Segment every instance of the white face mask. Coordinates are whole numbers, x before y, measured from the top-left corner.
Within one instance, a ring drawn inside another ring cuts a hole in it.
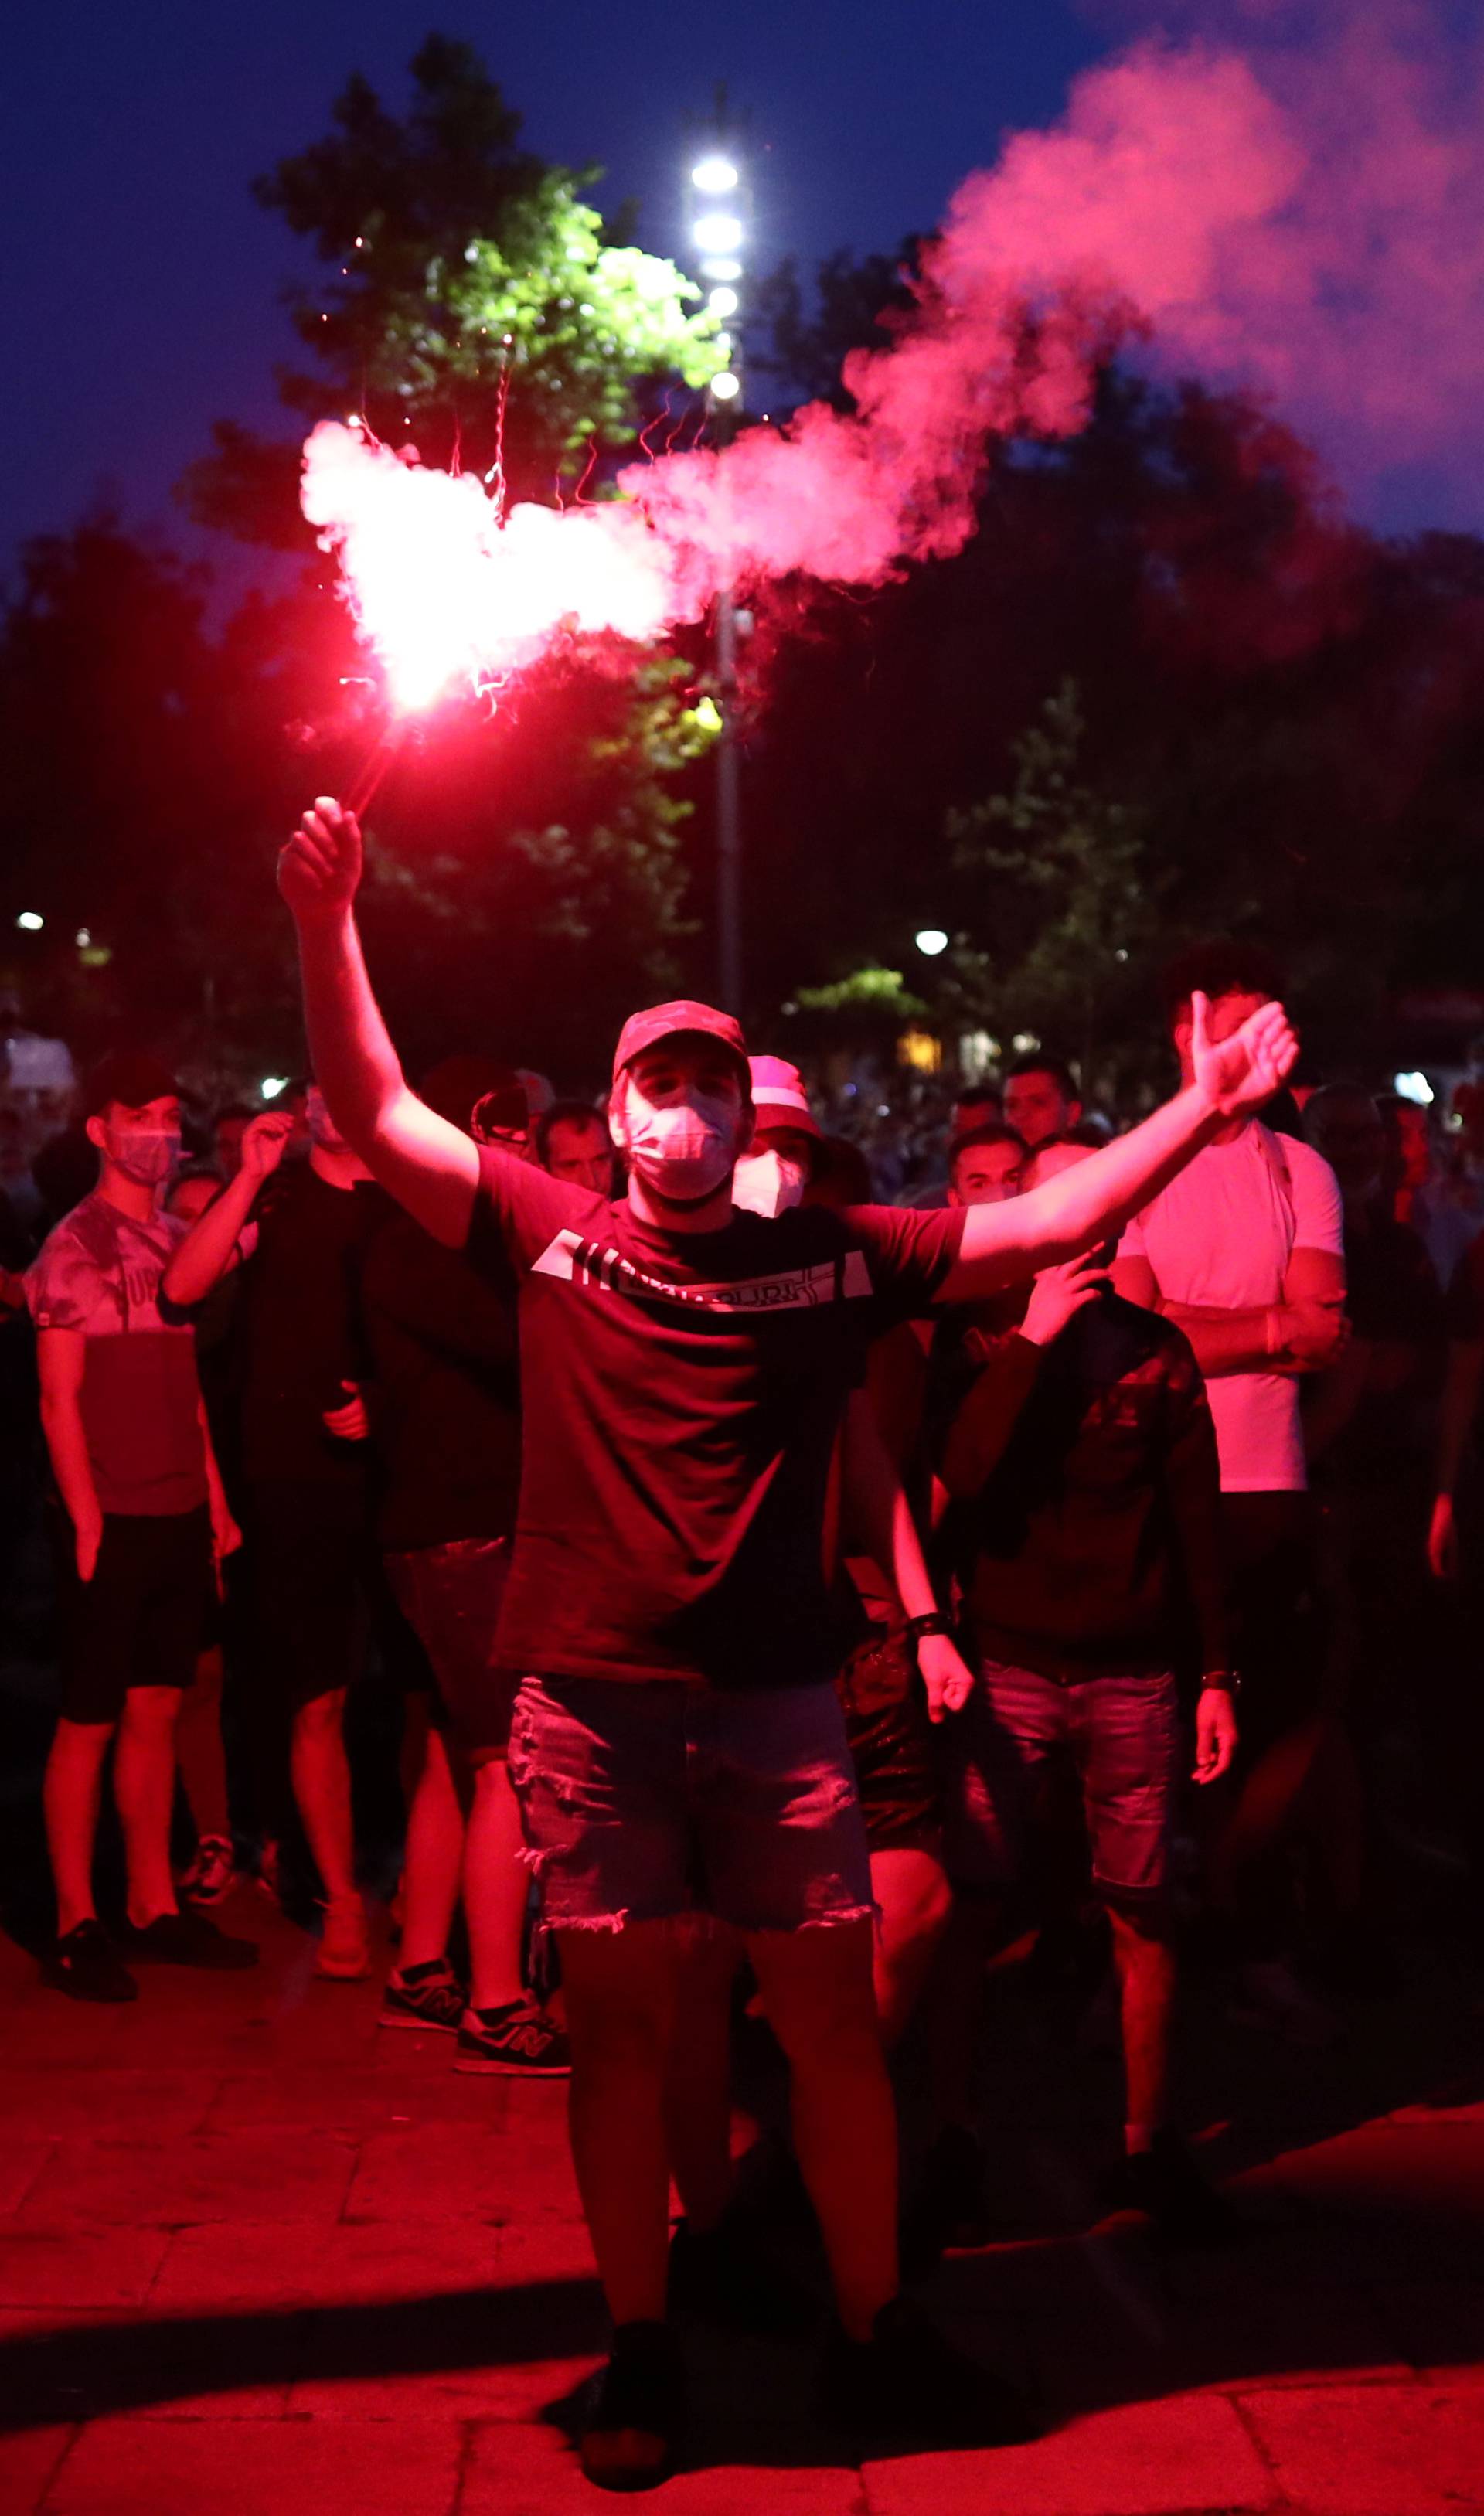
[[[109,1161],[126,1177],[140,1185],[158,1186],[169,1178],[180,1156],[182,1138],[179,1130],[108,1126],[107,1147]]]
[[[805,1167],[798,1159],[774,1150],[742,1156],[736,1165],[733,1184],[734,1204],[770,1220],[801,1203],[806,1183]]]
[[[627,1151],[639,1176],[661,1195],[679,1202],[700,1202],[723,1185],[732,1169],[737,1128],[737,1111],[727,1100],[693,1089],[683,1099],[661,1108],[649,1108],[631,1088],[627,1111]]]

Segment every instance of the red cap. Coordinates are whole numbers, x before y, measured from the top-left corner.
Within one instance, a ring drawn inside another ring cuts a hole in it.
[[[742,1069],[744,1086],[750,1081],[743,1032],[736,1018],[697,1000],[673,1000],[634,1013],[624,1024],[615,1055],[614,1077],[615,1084],[632,1062],[645,1050],[662,1040],[681,1034],[703,1034],[719,1040],[735,1055]]]
[[[759,1056],[749,1059],[752,1098],[760,1128],[788,1128],[818,1138],[823,1134],[811,1109],[800,1070],[793,1064],[773,1056]]]

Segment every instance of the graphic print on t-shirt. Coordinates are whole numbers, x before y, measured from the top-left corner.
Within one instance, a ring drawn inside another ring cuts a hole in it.
[[[530,1272],[638,1299],[653,1298],[714,1312],[748,1313],[813,1308],[842,1298],[870,1298],[873,1289],[864,1254],[854,1248],[825,1262],[780,1273],[715,1282],[686,1283],[665,1279],[636,1266],[615,1249],[564,1228],[532,1262]]]

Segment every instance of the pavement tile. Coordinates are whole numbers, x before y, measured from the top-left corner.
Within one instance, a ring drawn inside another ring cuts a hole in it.
[[[1458,2516],[1484,2508],[1484,2392],[1413,2387],[1350,2387],[1247,2395],[1241,2406],[1271,2463],[1284,2497],[1307,2516]]]
[[[1233,2407],[1217,2396],[1204,2394],[1127,2406],[1080,2418],[1030,2445],[980,2453],[923,2455],[866,2463],[862,2473],[869,2516],[1197,2516],[1197,2511],[1256,2511],[1273,2506],[1278,2495]]]
[[[47,2138],[115,2136],[127,2124],[161,2139],[180,2136],[200,2127],[217,2089],[209,2072],[116,2069],[108,2065],[91,2067],[40,2066],[25,2069],[0,2068],[0,2141],[44,2128]]]
[[[213,2090],[209,2113],[199,2127],[215,2132],[250,2128],[309,2129],[343,2132],[355,2136],[445,2119],[488,2130],[502,2127],[502,2113],[489,2080],[452,2071],[452,2039],[443,2036],[425,2068],[374,2069],[335,2073],[295,2063],[223,2077]]]
[[[213,2416],[227,2419],[282,2416],[305,2352],[307,2317],[294,2334],[291,2318],[276,2317],[272,2337],[256,2340],[258,2367],[245,2366],[241,2341],[211,2319],[161,2321],[119,2313],[0,2314],[0,2424],[117,2416],[167,2418]],[[231,2365],[235,2381],[222,2384],[223,2369]]]
[[[580,2215],[563,2123],[555,2120],[530,2126],[517,2139],[453,2124],[435,2123],[369,2136],[360,2146],[359,2166],[344,2209],[348,2219],[396,2219],[473,2218],[496,2225],[517,2216]]]
[[[342,2207],[356,2160],[351,2145],[335,2138],[283,2132],[243,2132],[231,2135],[199,2135],[157,2143],[63,2141],[31,2189],[24,2206],[24,2218],[45,2222],[68,2213],[92,2221],[140,2226],[262,2217],[267,2209],[284,2221],[334,2220]]]
[[[143,2303],[170,2241],[161,2229],[113,2225],[90,2226],[71,2222],[50,2226],[36,2219],[0,2228],[0,2307],[106,2309]]]
[[[32,2516],[74,2434],[69,2426],[37,2427],[15,2435],[0,2435],[0,2506],[8,2516]]]
[[[293,2391],[290,2410],[336,2417],[398,2418],[403,2404],[429,2411],[436,2407],[454,2417],[534,2417],[547,2403],[584,2381],[606,2347],[608,2329],[598,2285],[590,2275],[579,2279],[477,2287],[335,2308],[314,2315],[304,2375]]]
[[[150,2296],[151,2311],[177,2312],[191,2308],[276,2304],[331,2305],[478,2288],[502,2274],[498,2269],[501,2234],[474,2220],[301,2227],[272,2222],[214,2223],[180,2229],[172,2236]]]
[[[87,2429],[64,2458],[44,2501],[45,2516],[159,2516],[163,2508],[189,2516],[287,2516],[287,2511],[316,2510],[316,2516],[451,2516],[457,2488],[458,2434],[451,2424],[405,2424],[389,2455],[385,2428],[300,2420],[247,2421],[146,2421],[122,2419],[97,2422]]]
[[[478,2428],[466,2466],[457,2516],[591,2516],[596,2496],[581,2476],[573,2451],[562,2434],[548,2426],[508,2423]],[[679,2473],[663,2487],[663,2516],[863,2516],[861,2478],[855,2470],[836,2466],[776,2467],[730,2466]],[[954,2502],[940,2498],[935,2504],[935,2516]]]

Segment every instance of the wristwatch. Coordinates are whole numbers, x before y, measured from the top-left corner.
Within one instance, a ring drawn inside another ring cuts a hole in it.
[[[905,1636],[914,1643],[929,1636],[952,1637],[954,1631],[953,1620],[944,1612],[932,1611],[908,1619],[902,1629]]]
[[[1218,1670],[1203,1673],[1200,1683],[1200,1692],[1219,1690],[1226,1692],[1236,1698],[1240,1697],[1242,1690],[1242,1678],[1236,1670]]]

